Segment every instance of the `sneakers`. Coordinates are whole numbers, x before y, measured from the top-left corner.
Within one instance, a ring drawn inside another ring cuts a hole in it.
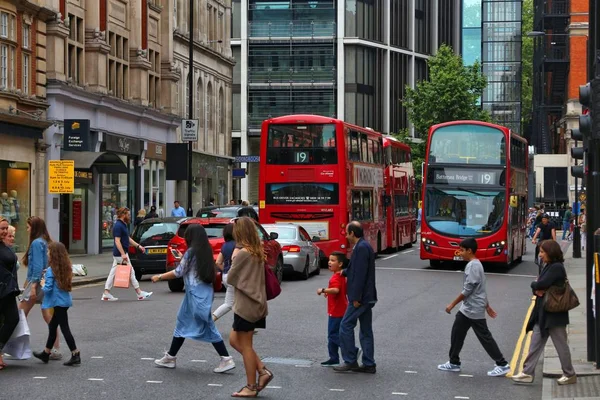
[[[138,294],[138,300],[144,300],[149,298],[153,293],[154,292],[150,292],[142,291]]]
[[[173,357],[168,354],[168,352],[165,352],[165,354],[162,359],[157,359],[154,361],[156,365],[161,367],[168,368],[175,368],[176,366],[176,357]]]
[[[557,380],[557,384],[560,385],[564,385],[573,384],[577,382],[577,376],[575,375],[568,377],[564,375],[562,377]]]
[[[504,366],[500,366],[496,365],[492,370],[487,372],[487,375],[491,377],[497,377],[506,376],[511,370],[510,366],[508,364]]]
[[[352,371],[355,369],[359,368],[359,364],[356,362],[350,364],[346,363],[342,364],[338,366],[333,367],[333,370],[337,372],[345,372]]]
[[[68,366],[72,366],[81,364],[81,362],[80,353],[78,352],[76,353],[71,355],[71,356],[70,360],[64,363],[63,364],[63,365]]]
[[[453,364],[448,361],[446,363],[438,365],[437,368],[438,370],[454,372],[460,372],[461,370],[461,366],[458,364]]]
[[[513,382],[520,383],[532,383],[534,379],[534,377],[524,373],[522,372],[518,374],[513,376],[512,378]]]
[[[336,360],[327,359],[329,360],[320,363],[321,366],[326,367],[332,367],[337,366],[339,365],[339,361],[334,361]]]
[[[119,299],[115,297],[112,294],[108,293],[104,293],[101,298],[101,300],[106,301],[116,301]]]
[[[50,358],[50,354],[45,352],[43,349],[42,351],[38,352],[33,352],[33,356],[39,359],[44,363],[47,364]]]
[[[58,349],[54,348],[53,348],[50,354],[49,359],[52,360],[60,360],[64,357],[63,356],[59,351]]]
[[[230,356],[227,357],[221,356],[221,360],[218,367],[216,367],[213,371],[213,372],[218,373],[223,373],[233,369],[236,367],[232,357]]]

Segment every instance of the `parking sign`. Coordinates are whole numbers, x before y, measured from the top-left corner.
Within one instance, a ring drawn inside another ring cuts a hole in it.
[[[182,121],[182,141],[198,141],[198,119],[186,119]]]

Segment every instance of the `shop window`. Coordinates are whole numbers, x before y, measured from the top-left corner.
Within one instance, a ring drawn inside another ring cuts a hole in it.
[[[28,234],[26,230],[26,221],[30,214],[30,164],[21,162],[5,161],[0,161],[0,215],[8,220],[9,224],[16,228],[14,250],[17,252],[24,252],[28,242]]]

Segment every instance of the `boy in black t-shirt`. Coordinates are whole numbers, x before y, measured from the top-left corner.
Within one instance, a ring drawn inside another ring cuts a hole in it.
[[[537,228],[532,241],[533,244],[536,245],[534,262],[539,265],[538,254],[539,252],[538,237],[540,242],[544,240],[556,240],[556,231],[554,225],[550,221],[549,214],[543,214],[541,222]]]

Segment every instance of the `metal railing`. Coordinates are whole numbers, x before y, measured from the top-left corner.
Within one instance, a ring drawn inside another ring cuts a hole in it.
[[[300,21],[280,21],[270,22],[254,21],[248,23],[249,38],[299,38],[332,37],[336,36],[336,23],[332,21],[312,21],[308,22]]]
[[[317,82],[326,83],[333,83],[336,79],[336,72],[335,68],[329,67],[305,67],[303,68],[275,69],[269,68],[249,68],[249,83],[313,83]]]

